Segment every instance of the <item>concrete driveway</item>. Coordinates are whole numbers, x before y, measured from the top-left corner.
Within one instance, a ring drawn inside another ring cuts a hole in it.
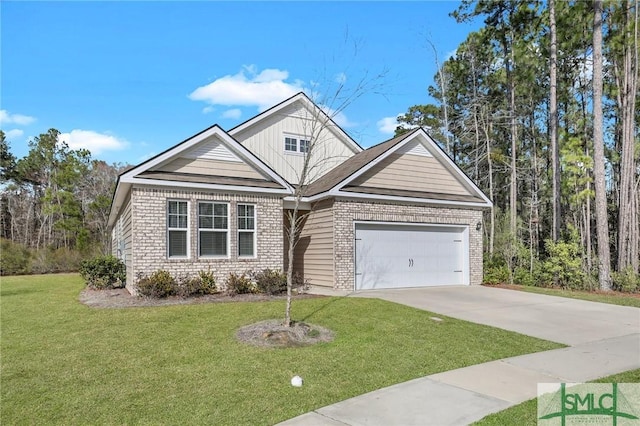
[[[440,373],[381,389],[322,408],[282,423],[289,426],[338,425],[463,425],[537,396],[537,383],[584,382],[640,367],[640,309],[495,288],[455,286],[414,289],[380,290],[354,293],[350,297],[375,297],[452,317],[497,327],[569,345],[565,348],[509,358]]]
[[[367,291],[352,294],[352,296],[378,298],[472,322],[488,325],[556,342],[573,345],[632,334],[640,332],[640,308],[627,307],[504,289],[479,286],[450,286],[442,287]]]

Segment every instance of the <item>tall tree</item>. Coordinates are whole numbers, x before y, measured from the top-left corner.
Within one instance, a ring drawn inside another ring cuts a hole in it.
[[[610,252],[608,228],[607,197],[605,183],[604,131],[602,98],[603,94],[603,81],[602,28],[603,24],[602,15],[603,4],[601,0],[594,0],[593,43],[593,125],[595,193],[597,238],[598,245],[599,283],[601,289],[607,291],[611,289],[610,258]]]
[[[557,242],[560,231],[560,220],[561,216],[560,207],[560,178],[558,137],[557,133],[558,123],[557,98],[557,39],[555,9],[555,0],[549,0],[550,42],[550,87],[549,110],[549,129],[552,171],[552,201],[553,209],[552,240]]]

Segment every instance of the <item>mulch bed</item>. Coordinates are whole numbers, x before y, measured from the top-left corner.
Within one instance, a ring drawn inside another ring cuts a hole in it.
[[[119,308],[136,307],[180,305],[211,303],[230,302],[252,302],[278,300],[286,300],[286,295],[244,294],[232,296],[221,293],[219,294],[187,298],[175,297],[176,296],[160,299],[150,298],[131,295],[126,289],[122,288],[106,290],[94,290],[86,288],[79,294],[79,301],[87,306],[95,308]],[[293,295],[294,300],[313,298],[322,296],[307,294]]]

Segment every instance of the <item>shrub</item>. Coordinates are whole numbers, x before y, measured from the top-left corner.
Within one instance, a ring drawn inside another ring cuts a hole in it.
[[[215,282],[215,278],[212,272],[208,271],[200,271],[196,277],[191,277],[187,276],[178,280],[179,281],[176,290],[176,295],[183,297],[198,296],[218,293],[217,292],[217,287]]]
[[[612,272],[612,286],[614,290],[625,292],[636,292],[640,290],[640,275],[636,274],[630,266],[624,270],[619,272]]]
[[[96,289],[105,289],[123,286],[126,280],[125,265],[121,260],[111,255],[97,256],[93,258],[82,261],[80,265],[79,271],[86,283],[88,287]]]
[[[83,257],[81,253],[77,251],[62,247],[60,248],[47,248],[35,251],[34,255],[32,257],[31,272],[36,274],[47,273],[74,272],[79,270],[80,264]]]
[[[545,242],[545,247],[549,257],[542,264],[539,277],[540,283],[548,286],[552,285],[556,282],[561,287],[571,289],[586,289],[589,283],[585,279],[585,275],[582,269],[582,258],[580,245],[575,241],[564,242],[560,241],[554,243],[551,239]]]
[[[508,282],[510,278],[509,269],[503,259],[497,256],[492,256],[486,255],[484,261],[483,269],[484,273],[483,282],[487,284],[500,284]]]
[[[256,286],[258,292],[273,295],[280,294],[287,291],[287,276],[283,272],[269,269],[265,269],[254,274],[253,279],[255,280]]]
[[[256,289],[255,286],[247,275],[243,273],[239,275],[234,273],[230,273],[226,281],[226,290],[228,294],[232,295],[254,293]]]
[[[143,276],[139,277],[137,285],[139,293],[143,296],[155,298],[162,298],[177,294],[177,282],[169,272],[162,270],[158,270],[150,275],[149,277]]]
[[[218,292],[218,290],[214,274],[209,270],[205,271],[199,271],[199,278],[201,282],[200,293],[198,294],[214,294]]]
[[[8,239],[2,239],[0,242],[0,250],[1,254],[0,259],[0,275],[12,275],[27,274],[31,272],[31,255],[29,249]]]

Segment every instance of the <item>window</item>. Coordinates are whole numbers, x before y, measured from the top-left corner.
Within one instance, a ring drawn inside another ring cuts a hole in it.
[[[255,257],[255,236],[256,234],[255,205],[245,204],[238,204],[238,253],[239,257]]]
[[[188,208],[187,201],[177,201],[169,200],[167,205],[168,257],[184,258],[188,257]]]
[[[309,150],[309,140],[300,139],[299,142],[299,151],[303,153],[307,153]]]
[[[289,137],[285,137],[285,151],[297,152],[297,139]]]
[[[290,154],[295,153],[301,153],[303,154],[309,152],[310,142],[308,139],[301,139],[296,136],[287,135],[284,139],[285,141],[285,152]]]
[[[228,203],[199,202],[198,207],[199,250],[199,256],[206,257],[228,257]]]

